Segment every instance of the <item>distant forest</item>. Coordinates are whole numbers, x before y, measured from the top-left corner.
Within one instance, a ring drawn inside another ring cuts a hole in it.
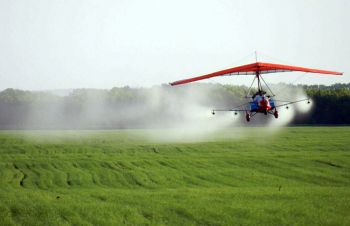
[[[116,87],[109,90],[91,89],[79,89],[71,90],[64,95],[54,91],[39,92],[35,91],[27,91],[12,89],[7,89],[0,92],[0,129],[79,129],[148,128],[152,127],[159,128],[166,127],[172,123],[181,123],[190,113],[194,118],[197,111],[209,111],[213,108],[231,108],[245,100],[243,99],[248,87],[242,86],[197,83],[192,85],[175,87],[164,85],[145,88]],[[348,84],[337,84],[329,86],[319,85],[298,85],[298,86],[282,84],[275,85],[275,89],[284,86],[291,90],[302,90],[312,99],[313,107],[309,113],[294,118],[291,124],[306,124],[310,125],[325,124],[350,124],[350,83]],[[284,94],[284,88],[280,93]]]

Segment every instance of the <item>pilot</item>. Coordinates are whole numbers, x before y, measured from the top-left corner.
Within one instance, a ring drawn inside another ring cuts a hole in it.
[[[261,97],[260,101],[258,103],[259,106],[270,107],[269,96],[266,96],[264,93]]]
[[[262,98],[263,93],[260,91],[258,91],[258,92],[254,94],[252,98],[253,98],[253,101],[257,103],[258,104],[259,104]]]

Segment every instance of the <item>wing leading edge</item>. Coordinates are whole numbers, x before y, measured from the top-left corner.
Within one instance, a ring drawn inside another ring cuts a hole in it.
[[[286,65],[269,63],[259,62],[249,64],[236,67],[223,70],[208,74],[200,76],[182,80],[176,81],[169,84],[173,86],[184,84],[196,81],[224,75],[250,75],[261,74],[281,72],[290,72],[295,71],[302,72],[315,73],[324,74],[337,75],[341,75],[344,73],[339,72],[324,70],[308,68],[303,67]]]

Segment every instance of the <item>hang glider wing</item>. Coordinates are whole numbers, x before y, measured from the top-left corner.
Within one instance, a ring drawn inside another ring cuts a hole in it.
[[[187,79],[176,81],[169,84],[173,86],[184,84],[200,80],[207,79],[214,77],[228,75],[251,75],[271,73],[282,72],[290,72],[295,71],[302,72],[315,73],[324,74],[337,75],[341,75],[344,73],[339,72],[323,70],[295,66],[285,65],[269,63],[259,62],[249,64],[232,68],[227,69],[204,75]]]

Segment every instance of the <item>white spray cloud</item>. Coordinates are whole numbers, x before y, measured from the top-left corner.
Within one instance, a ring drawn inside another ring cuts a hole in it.
[[[303,101],[297,103],[291,104],[286,105],[278,108],[279,116],[278,120],[271,119],[267,125],[272,131],[276,131],[276,129],[283,127],[287,125],[292,122],[292,121],[296,116],[300,117],[300,115],[307,114],[311,109],[312,105],[308,103],[308,98],[305,92],[301,87],[291,86],[284,84],[279,84],[271,87],[276,88],[277,92],[275,92],[276,97],[275,97],[277,105],[285,104],[291,102],[303,100]]]
[[[162,134],[152,133],[149,134],[149,138],[159,141],[170,141],[174,142],[178,141],[185,142],[202,141],[212,139],[220,130],[234,126],[238,118],[231,112],[224,112],[220,114],[212,115],[211,110],[213,107],[210,103],[211,96],[214,91],[209,87],[195,88],[194,90],[192,86],[187,86],[185,87],[166,87],[153,89],[148,99],[150,100],[152,106],[157,108],[161,106],[166,108],[170,111],[174,112],[180,120],[169,118],[165,119],[163,122],[166,127],[171,129],[162,130]],[[174,89],[175,91],[171,91],[168,89]]]
[[[74,99],[59,101],[47,104],[35,105],[29,113],[26,120],[28,125],[39,128],[78,129],[99,129],[103,128],[120,129],[148,128],[153,130],[145,135],[150,141],[177,142],[186,142],[207,141],[217,139],[235,139],[249,136],[248,130],[237,129],[229,133],[224,133],[228,128],[259,125],[266,127],[266,132],[274,132],[287,125],[298,115],[307,114],[313,106],[305,101],[289,106],[288,110],[285,106],[278,108],[280,118],[276,119],[271,115],[256,114],[249,123],[245,121],[245,113],[241,112],[237,115],[232,112],[218,112],[213,116],[210,111],[216,107],[227,109],[240,105],[243,101],[241,97],[225,93],[220,85],[195,84],[173,87],[165,85],[153,87],[149,89],[139,89],[119,88],[113,91],[97,90],[77,92]],[[277,104],[285,103],[283,101],[295,101],[308,98],[301,87],[291,87],[287,85],[279,84],[271,89],[277,90],[275,98]],[[121,92],[115,98],[128,101],[118,101],[114,102],[109,99],[112,91]],[[124,95],[136,96],[128,100]]]

